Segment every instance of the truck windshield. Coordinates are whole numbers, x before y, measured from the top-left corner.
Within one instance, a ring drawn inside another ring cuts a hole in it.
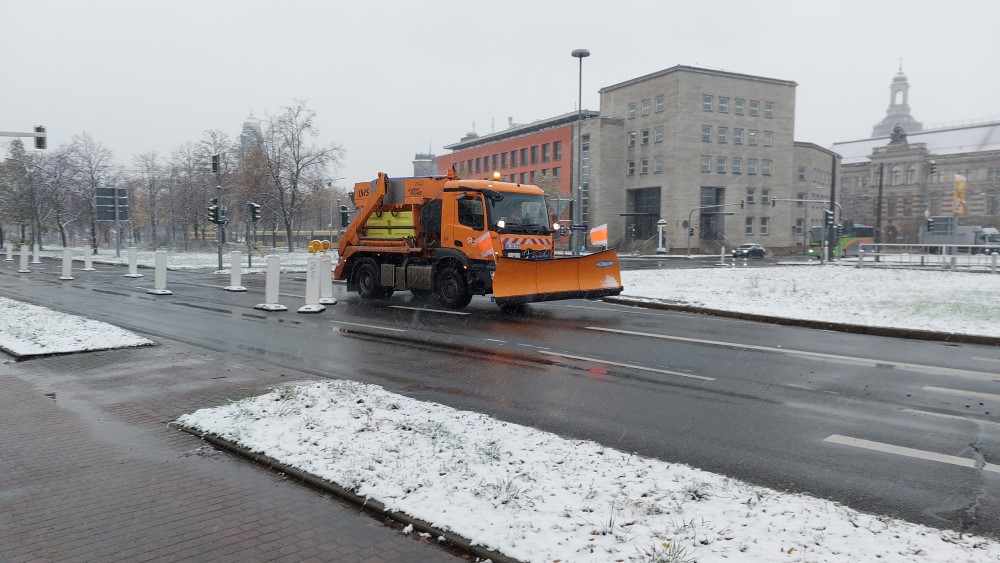
[[[546,234],[549,232],[547,207],[543,196],[527,194],[506,194],[501,201],[490,201],[489,218],[491,227],[499,232],[514,233]],[[499,220],[504,222],[504,227],[500,228],[498,224]]]
[[[987,234],[984,238],[986,243],[1000,243],[1000,234]]]

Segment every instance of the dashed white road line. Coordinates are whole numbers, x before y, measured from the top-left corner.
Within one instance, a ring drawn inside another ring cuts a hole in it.
[[[356,323],[344,321],[335,321],[331,324],[340,325],[347,325],[356,326],[375,329],[392,331],[399,332],[407,332],[407,329],[402,329],[391,327],[375,325]]]
[[[1000,376],[996,373],[911,363],[887,360],[866,358],[800,350],[703,339],[617,329],[590,326],[585,329],[635,336],[639,336],[726,348],[748,350],[810,357],[877,366],[886,366],[962,376],[981,377],[997,380]]]
[[[910,448],[834,434],[823,440],[827,442],[907,457],[932,461],[987,471],[1000,473],[1000,466],[984,462],[980,468],[976,460]]]
[[[388,307],[391,308],[428,312],[448,314],[457,315],[468,315],[471,313],[460,311],[442,310],[438,309],[428,308],[415,307],[396,305],[392,305]]]
[[[922,389],[926,391],[957,396],[973,398],[977,398],[1000,401],[1000,395],[956,389],[931,386],[924,386]]]
[[[566,354],[549,351],[540,351],[540,353],[571,359],[592,362],[596,363],[646,371],[706,381],[714,381],[714,378],[655,368],[626,363],[603,360],[596,358]]]
[[[955,415],[912,409],[902,409],[901,412],[948,419],[985,425],[990,426],[1000,427],[1000,423],[991,421],[982,420]]]

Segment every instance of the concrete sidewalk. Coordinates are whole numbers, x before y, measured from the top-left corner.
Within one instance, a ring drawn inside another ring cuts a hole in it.
[[[401,533],[396,524],[359,511],[359,507],[308,487],[281,474],[218,451],[196,437],[167,425],[179,415],[263,392],[270,387],[293,381],[316,380],[314,376],[217,354],[175,342],[163,342],[155,347],[74,354],[16,362],[0,354],[0,561],[324,561],[427,562],[468,560],[447,549]]]

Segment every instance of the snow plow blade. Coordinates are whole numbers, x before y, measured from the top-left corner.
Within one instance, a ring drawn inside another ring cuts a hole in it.
[[[615,250],[606,250],[598,253],[576,257],[566,257],[544,260],[536,260],[498,257],[496,261],[496,269],[493,281],[493,293],[495,302],[500,306],[543,301],[582,298],[593,298],[620,294],[623,290],[617,254]]]

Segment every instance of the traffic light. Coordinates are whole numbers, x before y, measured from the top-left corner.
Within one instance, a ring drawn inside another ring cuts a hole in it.
[[[43,135],[34,137],[34,149],[46,149],[47,144],[47,140],[45,134],[47,129],[43,126],[35,126],[34,129],[35,133],[39,133]]]
[[[929,233],[934,231],[934,219],[930,218],[926,218],[926,229]]]
[[[213,173],[218,173],[220,169],[220,157],[217,153],[216,155],[212,155],[212,163],[211,165]]]
[[[740,205],[741,209],[744,209],[745,207],[745,200],[743,199],[740,200]]]
[[[824,212],[824,224],[826,227],[830,227],[834,225],[834,211],[827,208]]]
[[[253,202],[247,202],[247,214],[248,220],[255,223],[260,221],[261,217],[262,209],[261,205]]]
[[[212,198],[208,207],[208,220],[213,223],[220,224],[224,222],[225,220],[223,207],[219,205],[218,198]]]
[[[689,236],[694,236],[695,232],[694,228],[689,228]]]
[[[935,161],[930,161],[929,164],[930,170],[930,174],[935,174],[937,170],[937,165]]]
[[[349,215],[348,213],[349,209],[347,205],[339,205],[339,209],[341,216],[341,228],[346,228],[349,223]]]

